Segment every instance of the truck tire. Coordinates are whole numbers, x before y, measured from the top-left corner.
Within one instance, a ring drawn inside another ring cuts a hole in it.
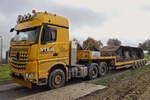
[[[88,79],[91,79],[89,80],[94,79],[98,77],[98,66],[97,68],[98,65],[94,63],[92,63],[88,65]]]
[[[98,70],[99,68],[99,74],[100,76],[104,76],[108,71],[108,67],[106,63],[105,62],[101,62],[99,65]]]
[[[49,89],[53,89],[61,87],[65,85],[65,81],[66,77],[65,79],[65,74],[63,70],[59,69],[55,69],[57,70],[52,71],[50,75],[49,73],[48,84],[47,85]]]

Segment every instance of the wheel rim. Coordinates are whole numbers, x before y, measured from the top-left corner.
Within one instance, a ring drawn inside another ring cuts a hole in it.
[[[135,65],[137,70],[139,68],[139,64],[137,63]]]
[[[62,78],[61,75],[56,75],[54,79],[55,84],[57,85],[61,83],[62,82]]]
[[[98,74],[98,70],[96,66],[97,65],[94,65],[90,67],[89,70],[89,75],[88,73],[89,79],[93,79],[97,78]]]
[[[105,73],[105,68],[103,66],[101,69],[102,74],[103,73]]]
[[[92,72],[92,76],[96,76],[97,74],[97,69],[95,67]]]
[[[136,69],[136,65],[135,62],[132,66],[133,69]]]
[[[100,76],[104,76],[107,72],[107,64],[105,63],[100,63],[99,68],[99,74]]]

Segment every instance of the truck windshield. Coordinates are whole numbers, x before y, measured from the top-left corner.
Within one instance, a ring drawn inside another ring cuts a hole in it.
[[[36,27],[36,28],[27,29],[19,31],[16,31],[16,34],[12,40],[13,41],[17,41],[15,42],[20,41],[31,41],[38,42],[38,39],[40,31],[40,27]]]

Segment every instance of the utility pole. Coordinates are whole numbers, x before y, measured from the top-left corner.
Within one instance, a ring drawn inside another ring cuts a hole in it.
[[[2,36],[0,36],[0,64],[2,64],[2,54],[3,50],[2,52],[3,46],[2,39],[3,41]]]

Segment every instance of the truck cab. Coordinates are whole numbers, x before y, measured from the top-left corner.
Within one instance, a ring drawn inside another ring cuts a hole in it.
[[[24,16],[19,15],[18,17],[17,24],[14,28],[14,30],[16,34],[12,39],[10,45],[11,43],[10,50],[10,61],[11,75],[14,81],[23,85],[31,88],[33,84],[39,84],[48,83],[48,82],[48,77],[50,77],[49,73],[58,68],[62,69],[62,71],[60,72],[59,70],[55,73],[61,73],[64,75],[65,80],[67,80],[67,75],[66,73],[68,70],[67,66],[69,65],[69,48],[70,43],[69,38],[69,32],[68,21],[66,18],[58,16],[54,14],[50,14],[46,12],[37,12],[33,11],[33,14],[28,14]],[[55,81],[56,84],[54,84],[56,88],[57,86],[61,80],[62,77],[58,74],[56,78],[55,76],[54,79],[50,80],[49,81]],[[52,88],[55,87],[53,86],[48,86]]]

